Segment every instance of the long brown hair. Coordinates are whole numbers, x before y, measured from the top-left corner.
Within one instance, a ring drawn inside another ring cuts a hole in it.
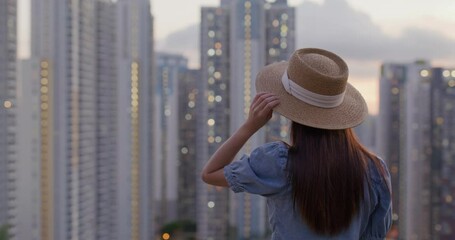
[[[382,166],[377,158],[359,143],[352,129],[334,130],[328,130],[309,127],[293,122],[291,130],[292,144],[289,148],[289,157],[288,166],[292,188],[294,204],[294,209],[298,210],[302,218],[311,229],[319,234],[333,236],[348,228],[358,212],[364,195],[364,181],[369,159],[378,167],[380,172],[384,174]]]

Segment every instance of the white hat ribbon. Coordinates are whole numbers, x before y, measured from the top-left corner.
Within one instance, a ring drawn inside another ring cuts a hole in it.
[[[345,91],[340,94],[336,95],[323,95],[312,92],[300,86],[288,77],[287,71],[285,71],[282,77],[282,83],[286,91],[293,96],[302,101],[311,105],[323,108],[333,108],[338,106],[342,103],[344,99]]]

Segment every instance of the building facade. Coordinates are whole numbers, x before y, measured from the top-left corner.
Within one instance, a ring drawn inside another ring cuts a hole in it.
[[[14,176],[16,169],[17,154],[16,135],[17,127],[15,123],[16,119],[16,61],[17,55],[16,38],[17,26],[16,21],[17,9],[17,5],[16,1],[10,0],[1,0],[0,3],[0,120],[3,124],[0,127],[0,226],[14,225],[16,220],[14,218],[16,191],[16,184]],[[14,235],[14,227],[9,231]]]
[[[196,182],[199,177],[199,174],[196,168],[197,158],[197,143],[196,139],[197,133],[197,123],[200,111],[200,106],[197,100],[199,95],[204,92],[199,88],[200,84],[200,70],[188,70],[185,74],[183,80],[179,82],[179,111],[178,109],[179,117],[179,143],[178,152],[179,156],[178,173],[178,198],[177,207],[180,219],[185,220],[190,220],[192,224],[196,224],[197,215],[195,206],[197,202]]]
[[[151,124],[151,94],[153,78],[153,60],[152,21],[149,1],[112,1],[108,0],[88,1],[84,0],[74,1],[39,0],[32,1],[31,14],[31,58],[20,62],[20,104],[18,124],[29,132],[20,131],[18,141],[21,145],[21,158],[18,178],[18,223],[14,239],[26,240],[37,239],[150,239],[155,233],[152,215],[151,157],[152,153]]]
[[[451,214],[453,192],[450,186],[452,179],[447,173],[451,170],[451,146],[453,128],[451,124],[452,107],[455,103],[452,97],[452,88],[455,86],[451,69],[436,68],[423,61],[418,61],[410,64],[383,64],[381,71],[380,94],[380,112],[378,120],[377,138],[378,152],[388,163],[392,178],[392,188],[394,193],[393,206],[393,224],[390,237],[396,239],[450,239],[454,237],[453,232],[455,221]]]
[[[155,154],[154,169],[155,196],[156,206],[160,206],[156,216],[157,223],[161,226],[177,220],[179,214],[177,205],[179,192],[178,183],[181,176],[178,171],[179,167],[179,145],[180,129],[179,122],[182,117],[179,106],[180,83],[184,81],[185,76],[188,69],[188,60],[181,55],[157,53],[157,80],[154,95],[154,103],[157,110],[155,115],[154,140],[157,150]],[[191,108],[195,106],[187,103],[186,107]]]
[[[432,239],[446,240],[455,238],[455,217],[454,212],[455,208],[454,204],[455,190],[453,183],[455,179],[453,175],[455,154],[454,150],[455,142],[455,108],[455,68],[443,68],[437,67],[427,71],[431,74],[431,102],[430,106],[431,118],[431,153],[429,150],[427,155],[431,156],[431,163],[429,169],[429,173],[431,180],[428,184],[430,188],[429,199],[431,212],[429,218],[429,231]]]
[[[123,0],[117,2],[117,66],[117,94],[117,179],[117,206],[116,227],[118,232],[117,239],[143,240],[152,238],[155,233],[155,227],[153,219],[153,185],[153,166],[154,152],[152,136],[153,132],[153,108],[152,103],[154,75],[153,28],[150,2],[146,0]]]
[[[201,74],[200,85],[203,92],[198,95],[196,103],[201,105],[201,110],[198,118],[197,149],[197,168],[200,173],[208,157],[219,147],[223,139],[226,139],[229,133],[229,91],[230,85],[228,79],[230,78],[229,51],[229,9],[224,5],[218,8],[214,7],[204,7],[201,11],[201,30],[200,35],[201,45]],[[228,207],[229,197],[227,190],[208,186],[199,179],[197,180],[197,230],[198,232],[197,239],[227,239],[229,223]],[[223,127],[216,127],[215,125]]]
[[[415,183],[412,187],[409,187],[409,179],[414,179],[418,176],[418,172],[423,171],[424,167],[424,163],[417,165],[411,165],[411,161],[407,156],[412,150],[409,140],[411,135],[417,133],[408,127],[422,127],[418,124],[424,124],[425,120],[423,118],[426,114],[422,112],[421,116],[416,116],[419,104],[423,102],[415,102],[418,92],[428,95],[427,83],[420,75],[420,71],[429,66],[424,63],[403,64],[385,63],[381,68],[380,91],[380,111],[378,119],[378,127],[377,132],[378,154],[387,162],[390,169],[392,184],[392,188],[394,192],[393,205],[393,213],[392,217],[393,223],[390,235],[395,238],[402,238],[411,234],[405,234],[406,225],[410,222],[407,209],[418,207],[417,203],[412,204],[406,200],[411,201],[414,191],[419,184]],[[424,157],[411,159],[413,161],[425,161]],[[426,105],[428,105],[428,98],[422,97],[420,101],[427,101]],[[410,171],[415,167],[420,167],[414,172]],[[416,147],[424,147],[421,145],[416,145]]]
[[[286,0],[275,1],[274,2],[265,4],[266,14],[266,65],[289,59],[295,49],[295,40],[296,36],[295,29],[295,20],[296,20],[294,8],[289,7]],[[280,140],[285,141],[289,141],[289,129],[290,123],[288,119],[276,113],[274,113],[271,120],[269,122],[266,127],[266,141],[275,141]]]
[[[200,132],[199,161],[197,168],[201,169],[207,160],[228,136],[242,124],[248,115],[249,108],[255,95],[255,76],[263,66],[274,61],[287,60],[294,47],[294,18],[293,9],[287,6],[286,1],[270,2],[259,0],[249,1],[222,1],[219,7],[206,7],[201,10],[201,84],[205,93],[201,100],[203,112],[199,115],[203,119],[200,126],[204,126]],[[229,190],[207,186],[199,180],[197,188],[198,194],[198,238],[205,239],[226,239],[230,237],[238,239],[246,239],[264,237],[267,233],[265,203],[264,199],[258,196],[247,194],[231,194]],[[239,153],[238,157],[250,152],[265,141],[265,132],[261,131],[252,138]],[[278,121],[272,128],[274,133],[285,124],[277,116]]]
[[[117,86],[118,77],[116,70],[117,63],[116,60],[119,53],[116,51],[117,41],[117,17],[116,6],[114,2],[110,0],[97,0],[96,15],[97,30],[96,49],[97,53],[96,60],[97,71],[96,94],[97,111],[96,134],[97,141],[96,144],[96,217],[96,240],[108,240],[115,239],[118,233],[115,222],[117,214],[117,203],[116,199],[117,191],[116,145],[117,131],[117,92],[119,89]]]

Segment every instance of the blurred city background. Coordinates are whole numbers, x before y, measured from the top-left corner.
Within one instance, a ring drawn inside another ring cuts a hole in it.
[[[388,239],[455,239],[455,18],[455,2],[451,0],[428,1],[424,0],[190,0],[0,0],[0,240],[146,240],[169,239],[240,240],[269,239],[269,233],[265,199],[251,194],[234,194],[227,189],[208,186],[200,181],[199,172],[212,153],[244,121],[255,92],[255,76],[264,65],[288,59],[295,49],[307,47],[325,48],[342,56],[350,67],[350,82],[362,92],[369,104],[370,116],[356,131],[363,143],[387,162],[392,176],[393,198],[393,225]],[[270,123],[250,140],[240,154],[246,154],[265,141],[288,140],[288,121],[275,114]]]

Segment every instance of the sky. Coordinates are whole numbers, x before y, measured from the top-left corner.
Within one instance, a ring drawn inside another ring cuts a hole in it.
[[[377,114],[379,110],[379,91],[378,85],[380,63],[387,62],[408,63],[417,60],[427,60],[435,66],[455,68],[455,11],[455,0],[449,0],[333,0],[288,0],[290,5],[296,7],[296,30],[297,34],[296,48],[315,47],[324,48],[336,53],[346,60],[350,69],[350,76],[349,81],[362,93],[366,100],[371,114]],[[189,58],[191,67],[199,67],[199,33],[200,11],[201,6],[219,6],[219,0],[152,0],[152,13],[155,19],[154,30],[157,50],[182,54]]]
[[[405,63],[417,60],[428,60],[435,66],[455,68],[455,0],[293,0],[288,0],[290,5],[296,7],[296,48],[315,47],[327,49],[336,53],[346,60],[350,69],[350,76],[349,80],[364,96],[368,104],[371,114],[377,114],[379,99],[378,81],[380,65],[384,62],[391,62]],[[151,0],[152,12],[154,19],[154,32],[157,51],[184,54],[190,61],[190,67],[199,67],[199,35],[200,7],[205,6],[219,6],[219,0]],[[30,7],[29,0],[18,0],[18,30],[19,58],[27,57],[30,40],[28,33],[30,29],[29,23],[30,19],[27,13]]]

